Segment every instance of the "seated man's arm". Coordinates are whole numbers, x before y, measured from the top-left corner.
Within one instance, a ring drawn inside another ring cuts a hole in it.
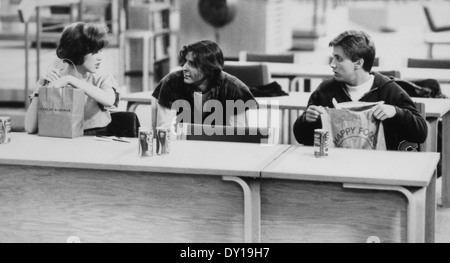
[[[158,103],[157,115],[157,119],[156,126],[157,124],[157,129],[169,129],[173,130],[173,124],[176,120],[177,112],[174,110],[167,108],[164,107],[159,104]]]

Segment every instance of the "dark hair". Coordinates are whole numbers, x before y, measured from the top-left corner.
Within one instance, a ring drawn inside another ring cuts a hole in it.
[[[219,46],[215,42],[207,40],[201,40],[203,41],[196,42],[183,47],[179,54],[179,62],[182,67],[186,62],[186,55],[192,51],[193,57],[194,66],[200,69],[211,84],[215,82],[217,78],[223,69],[224,63],[224,58],[223,53]]]
[[[369,35],[362,31],[346,31],[342,33],[329,43],[330,47],[338,46],[342,48],[346,56],[355,62],[359,59],[363,59],[364,61],[363,69],[368,72],[371,71],[375,60],[376,52],[375,45],[373,41]]]
[[[90,23],[78,22],[70,25],[65,28],[62,34],[56,51],[57,55],[61,59],[67,59],[71,61],[76,65],[82,65],[84,62],[84,57],[91,53],[96,53],[108,45],[108,29],[105,25]]]

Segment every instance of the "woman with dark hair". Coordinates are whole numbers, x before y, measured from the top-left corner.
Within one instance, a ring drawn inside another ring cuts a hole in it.
[[[35,92],[30,96],[31,102],[25,118],[25,128],[28,133],[34,133],[38,132],[38,91],[39,87],[59,88],[69,87],[68,86],[82,90],[87,96],[85,107],[85,116],[84,125],[85,135],[107,135],[107,127],[112,121],[110,113],[108,109],[117,105],[119,100],[117,91],[118,85],[113,76],[108,74],[104,75],[98,73],[102,60],[102,49],[108,45],[108,30],[105,25],[79,22],[70,25],[65,28],[61,36],[56,52],[58,57],[64,63],[64,67],[60,68],[50,68],[42,78],[37,82]]]
[[[235,77],[222,71],[224,64],[224,57],[221,49],[216,43],[208,40],[204,40],[183,47],[180,52],[179,59],[182,70],[171,73],[164,77],[153,92],[153,96],[158,100],[158,105],[157,128],[170,129],[174,120],[178,115],[178,122],[183,122],[229,126],[246,126],[246,111],[250,108],[255,107],[257,104],[249,88],[241,81]]]

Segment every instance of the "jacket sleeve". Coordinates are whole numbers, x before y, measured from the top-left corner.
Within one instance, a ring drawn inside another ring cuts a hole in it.
[[[322,124],[319,118],[318,121],[311,123],[306,121],[306,110],[296,121],[294,124],[293,131],[295,137],[298,143],[309,146],[313,146],[314,142],[314,130],[322,128]],[[308,107],[311,105],[320,105],[319,100],[319,91],[314,91],[311,96],[308,103]]]
[[[394,105],[396,109],[396,113],[395,117],[389,120],[390,124],[395,125],[399,132],[405,140],[412,142],[421,143],[425,142],[428,135],[428,128],[426,120],[421,116],[414,103],[407,93],[398,86],[394,84],[394,87],[390,87],[391,91],[394,93],[389,96],[395,100],[388,104]]]

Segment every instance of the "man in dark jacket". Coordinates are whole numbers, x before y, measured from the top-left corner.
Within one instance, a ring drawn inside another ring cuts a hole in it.
[[[223,71],[224,61],[223,53],[220,47],[214,42],[207,40],[203,40],[185,46],[180,50],[179,58],[181,70],[170,73],[161,80],[152,95],[152,96],[158,100],[158,107],[157,128],[171,129],[172,122],[176,117],[178,122],[183,122],[205,124],[211,124],[229,126],[247,126],[246,111],[250,108],[256,108],[257,103],[249,88],[241,81],[235,77]]]
[[[324,107],[334,108],[335,103],[354,101],[375,102],[383,101],[385,103],[377,105],[374,111],[374,117],[383,122],[387,150],[398,150],[401,143],[405,141],[416,143],[423,143],[427,137],[427,126],[426,122],[417,110],[414,103],[406,92],[390,78],[375,72],[371,72],[375,56],[375,45],[369,35],[359,31],[346,31],[340,35],[329,44],[333,49],[333,60],[330,65],[334,73],[334,78],[326,80],[313,92],[308,103],[308,109],[299,117],[294,125],[294,133],[298,142],[305,145],[313,145],[314,139],[314,130],[322,128],[320,116],[324,113]]]

